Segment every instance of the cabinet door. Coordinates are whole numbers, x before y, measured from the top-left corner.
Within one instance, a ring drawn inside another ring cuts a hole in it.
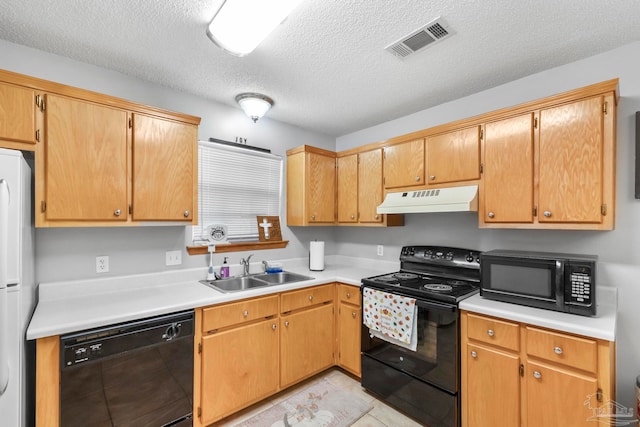
[[[424,185],[424,139],[420,139],[389,146],[384,148],[384,184],[385,188],[394,188],[420,185]]]
[[[278,351],[279,335],[276,318],[202,337],[202,387],[201,404],[203,425],[207,425],[248,405],[274,393],[278,390]]]
[[[137,221],[152,220],[181,221],[192,221],[196,215],[197,173],[196,159],[197,151],[197,130],[195,126],[143,115],[135,114],[134,118],[133,145],[133,219]]]
[[[458,130],[426,138],[427,183],[432,184],[479,179],[480,153],[480,126]]]
[[[128,204],[127,185],[128,168],[127,143],[128,115],[126,111],[54,95],[47,95],[46,121],[45,178],[46,220],[115,220],[126,221],[128,216]]]
[[[361,317],[360,308],[349,304],[339,303],[338,328],[338,345],[339,349],[338,360],[339,365],[357,376],[361,375]],[[354,292],[358,292],[357,288]]]
[[[334,345],[333,336],[334,323],[333,304],[327,304],[286,316],[280,317],[281,331],[280,364],[280,384],[282,388],[286,387],[301,380],[317,373],[333,365],[334,361],[333,352]]]
[[[382,149],[361,153],[359,155],[358,182],[359,183],[358,196],[359,222],[366,223],[380,223],[383,219],[383,215],[377,213],[376,209],[383,201]]]
[[[0,83],[0,139],[18,142],[35,143],[36,121],[36,117],[35,94],[34,90],[4,83]]]
[[[594,424],[598,420],[593,418],[600,404],[597,400],[597,392],[598,388],[596,378],[586,376],[567,370],[528,361],[525,377],[527,390],[526,417],[528,426],[586,427]]]
[[[603,97],[597,96],[580,101],[540,111],[539,162],[539,190],[538,219],[540,223],[555,222],[597,223],[602,221],[601,211],[603,200]]]
[[[312,223],[334,223],[336,213],[335,204],[336,158],[312,152],[307,154],[307,172],[305,185],[307,189],[308,222]]]
[[[358,220],[358,196],[359,192],[358,171],[358,155],[354,154],[348,156],[337,158],[338,167],[337,171],[338,191],[338,222],[343,223],[356,223]]]
[[[481,221],[488,223],[529,223],[533,222],[533,119],[533,112],[523,115],[486,124],[483,145],[483,174],[482,195],[484,203]]]
[[[519,356],[471,344],[467,344],[466,349],[468,362],[466,375],[467,383],[467,393],[463,397],[463,403],[466,407],[468,416],[468,426],[475,427],[516,426],[520,425],[520,361]],[[542,426],[547,424],[534,424],[529,426]]]

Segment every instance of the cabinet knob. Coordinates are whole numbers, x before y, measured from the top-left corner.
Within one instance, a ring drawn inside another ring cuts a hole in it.
[[[351,298],[351,296],[350,292],[347,292],[346,296],[347,298]]]
[[[312,301],[313,299],[313,295],[310,295],[309,297],[309,301]]]
[[[564,354],[563,353],[563,351],[561,347],[555,347],[554,349],[554,353],[558,355]]]
[[[352,312],[352,317],[355,319],[357,315],[357,313],[356,312]]]
[[[377,213],[374,217],[374,219],[377,219],[375,220],[379,219],[379,215]]]
[[[471,353],[470,353],[472,358],[477,358],[477,354],[476,351],[471,351]]]
[[[277,326],[278,325],[274,324],[272,326],[272,330],[276,330]]]
[[[315,215],[312,215],[311,218],[311,220],[315,220]]]
[[[249,313],[246,309],[243,313],[244,317],[247,317]]]
[[[545,217],[551,217],[551,215],[552,215],[550,211],[544,211],[543,214]]]
[[[287,321],[285,321],[285,327],[288,327],[289,326],[289,322]]]
[[[542,376],[540,372],[538,371],[534,371],[533,374],[534,378],[539,379],[541,379]]]
[[[429,178],[431,179],[429,180],[435,180],[436,176],[435,178],[435,175],[431,175]]]
[[[494,212],[489,212],[488,215],[489,218],[494,218],[495,216]]]
[[[190,211],[189,210],[185,210],[184,213],[184,217],[187,218],[189,217],[190,213]]]
[[[420,177],[418,176],[416,176],[415,179],[416,182],[419,182],[420,181]]]
[[[491,337],[493,337],[495,334],[495,332],[491,329],[490,328],[487,332],[487,334]]]
[[[120,209],[116,209],[114,212],[115,217],[116,216],[120,216],[121,215],[121,211]]]
[[[355,215],[352,214],[351,217],[352,221],[355,217]]]

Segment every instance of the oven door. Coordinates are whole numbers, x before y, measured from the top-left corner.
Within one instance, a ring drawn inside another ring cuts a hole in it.
[[[389,367],[454,394],[458,393],[459,385],[459,339],[458,310],[456,305],[416,299],[417,321],[417,350],[413,351],[396,345],[370,335],[369,330],[363,323],[362,328],[362,349],[363,357],[369,357]],[[363,381],[366,374],[363,367],[362,377]]]

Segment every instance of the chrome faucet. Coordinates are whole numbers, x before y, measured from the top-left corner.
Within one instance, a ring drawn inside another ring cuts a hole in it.
[[[254,254],[250,254],[245,260],[243,257],[240,261],[240,263],[243,267],[243,276],[245,276],[249,275],[250,260],[253,255]]]

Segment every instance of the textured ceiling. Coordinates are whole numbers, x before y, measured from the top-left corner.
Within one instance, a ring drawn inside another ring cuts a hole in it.
[[[205,35],[206,27],[223,0],[102,0],[1,0],[0,5],[0,38],[116,71],[236,107],[235,96],[242,92],[261,92],[273,98],[276,104],[268,114],[270,118],[333,136],[338,136],[393,119],[547,69],[599,53],[640,39],[640,9],[637,0],[470,0],[460,1],[430,0],[305,0],[254,52],[243,58],[233,57],[220,50]],[[386,46],[440,15],[456,34],[402,61],[383,50]]]

